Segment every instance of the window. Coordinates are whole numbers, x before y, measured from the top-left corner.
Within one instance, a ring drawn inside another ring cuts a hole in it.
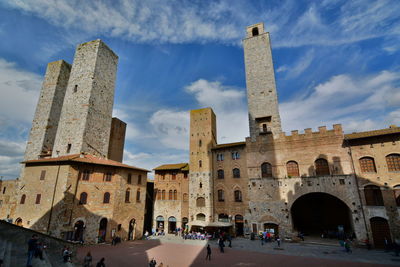
[[[105,204],[110,203],[110,194],[111,193],[108,192],[104,193],[103,199],[103,203]]]
[[[217,174],[218,179],[224,179],[224,170],[219,170],[218,169]]]
[[[367,206],[383,206],[383,199],[381,191],[379,187],[374,185],[369,185],[364,187],[364,192]]]
[[[254,27],[252,30],[252,36],[258,36],[259,34],[259,32],[258,27]]]
[[[374,161],[375,160],[371,157],[364,157],[359,160],[361,171],[361,172],[368,173],[375,173],[376,171],[376,167]]]
[[[41,194],[37,194],[36,197],[35,205],[36,204],[40,204],[41,198]]]
[[[202,188],[202,183],[200,181],[199,186],[199,188]]]
[[[395,187],[394,185],[394,195],[396,202],[397,206],[400,207],[400,185],[396,185]]]
[[[329,167],[328,162],[327,160],[320,158],[315,161],[315,172],[317,176],[330,175]]]
[[[185,179],[188,178],[188,173],[186,172],[184,172],[184,177]]]
[[[26,196],[24,193],[21,197],[20,202],[20,204],[25,204]]]
[[[196,199],[196,206],[199,207],[205,207],[205,199],[206,198],[200,197]]]
[[[162,190],[162,200],[165,200],[166,198],[166,191],[164,190]]]
[[[70,144],[67,145],[67,149],[66,153],[70,153],[72,145]]]
[[[125,203],[129,203],[130,201],[130,189],[128,188],[125,193]]]
[[[74,91],[75,94],[77,92],[78,86],[79,85],[75,85],[74,88],[73,92]]]
[[[339,179],[339,184],[341,185],[345,185],[345,180],[343,179]]]
[[[217,161],[223,161],[224,159],[224,154],[222,153],[218,153],[217,156]]]
[[[173,199],[176,200],[177,200],[177,190],[174,190],[173,195]]]
[[[188,195],[189,194],[185,193],[183,195],[183,201],[188,201]]]
[[[206,217],[204,214],[200,213],[196,215],[196,220],[203,221],[205,221],[205,217]]]
[[[199,147],[203,146],[202,145],[202,140],[200,138],[199,143]]]
[[[88,170],[84,170],[82,173],[81,178],[82,176],[82,180],[88,181],[90,177],[90,171]]]
[[[387,156],[386,157],[387,164],[388,166],[388,170],[392,172],[396,172],[400,171],[400,154],[391,154]]]
[[[261,170],[262,178],[272,177],[272,165],[270,163],[266,162],[264,162],[261,166]]]
[[[240,178],[240,170],[241,169],[235,168],[232,170],[233,174],[233,178]]]
[[[174,172],[172,174],[172,180],[176,180],[176,174],[178,173]]]
[[[87,196],[88,196],[86,192],[82,192],[80,195],[79,204],[82,205],[87,204]]]
[[[112,180],[112,173],[105,173],[104,175],[104,179],[102,180],[109,182]]]
[[[171,190],[169,190],[169,198],[167,199],[172,200],[173,198],[173,191]]]
[[[236,151],[235,151],[231,153],[232,155],[232,159],[235,160],[240,159],[240,153]]]
[[[41,171],[40,180],[44,180],[46,175],[46,170],[43,170]]]
[[[235,202],[242,202],[242,194],[240,190],[235,190],[234,192],[234,196]]]
[[[140,201],[140,189],[138,189],[136,193],[136,202],[139,203]]]
[[[136,184],[141,185],[142,183],[142,175],[138,175],[138,183]]]
[[[200,169],[202,166],[202,162],[203,161],[199,160],[199,165]]]
[[[3,192],[1,193],[5,194],[6,190],[6,187],[3,187]]]
[[[132,183],[132,176],[129,172],[127,179],[127,183],[130,184]]]
[[[222,190],[218,190],[218,201],[220,202],[224,202],[224,191]]]
[[[229,222],[229,216],[227,214],[221,213],[223,214],[219,214],[218,217],[218,221],[223,222]]]
[[[161,200],[161,190],[158,190],[157,193],[157,200]]]
[[[299,177],[299,172],[298,163],[295,161],[288,161],[286,165],[287,169],[287,173],[289,177]]]

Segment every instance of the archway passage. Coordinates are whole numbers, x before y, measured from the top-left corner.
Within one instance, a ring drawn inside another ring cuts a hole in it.
[[[263,227],[264,229],[264,231],[268,232],[274,235],[279,235],[279,226],[277,224],[271,223],[264,223]]]
[[[387,240],[388,244],[391,244],[391,237],[389,225],[387,220],[383,218],[379,217],[374,217],[370,219],[371,229],[373,238],[374,246],[377,248],[385,248],[385,239]]]
[[[19,226],[23,226],[23,223],[21,218],[17,218],[15,221],[15,225]]]
[[[74,226],[74,241],[83,241],[84,224],[85,223],[81,220],[80,220],[76,222]]]
[[[173,233],[175,232],[177,227],[176,226],[176,218],[171,216],[171,217],[168,218],[168,233]]]
[[[164,230],[164,220],[163,216],[157,216],[156,219],[156,228],[157,232],[160,231],[160,232]]]
[[[239,215],[236,215],[235,218],[235,222],[236,236],[243,236],[244,232],[243,230],[244,226],[244,223],[243,216]]]
[[[102,243],[105,242],[106,238],[107,226],[107,220],[108,219],[104,218],[100,220],[99,226],[98,243]]]
[[[128,240],[134,240],[136,227],[136,221],[135,219],[131,219],[129,223],[128,238]]]
[[[294,229],[307,235],[321,236],[323,234],[327,237],[344,239],[344,235],[348,235],[353,233],[350,210],[345,203],[336,197],[326,193],[309,193],[298,198],[293,204],[291,208],[292,220]]]

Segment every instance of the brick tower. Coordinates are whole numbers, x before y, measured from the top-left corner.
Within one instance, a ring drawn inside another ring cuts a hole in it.
[[[216,138],[217,134],[216,129],[216,116],[211,108],[202,108],[204,109],[191,110],[190,117],[190,168],[189,191],[189,210],[190,222],[201,223],[213,222],[213,190],[212,167],[212,159],[211,148],[216,145]]]
[[[58,125],[69,78],[70,74],[71,66],[63,60],[59,60],[48,64],[41,90],[39,100],[36,109],[24,157],[24,161],[37,159],[41,157],[51,156],[58,127]]]
[[[273,134],[274,137],[277,137],[281,131],[281,122],[278,107],[278,101],[275,80],[269,32],[264,32],[264,23],[259,23],[254,25],[247,27],[247,36],[243,41],[245,61],[246,77],[247,93],[249,116],[250,138],[254,141],[259,134]]]
[[[58,129],[52,156],[53,157],[84,152],[90,153],[97,156],[103,157],[107,157],[108,153],[114,96],[115,84],[118,56],[100,40],[93,41],[81,44],[77,47],[65,96]]]

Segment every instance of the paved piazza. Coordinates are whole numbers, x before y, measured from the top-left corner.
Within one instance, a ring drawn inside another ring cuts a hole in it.
[[[102,257],[106,257],[106,267],[139,266],[148,266],[148,261],[154,257],[157,262],[157,266],[162,262],[164,267],[209,266],[306,266],[393,266],[395,265],[400,266],[400,257],[396,257],[391,253],[380,251],[354,248],[352,254],[345,253],[342,248],[335,244],[329,245],[320,245],[308,243],[282,243],[281,249],[277,249],[276,243],[271,243],[261,246],[260,241],[252,241],[245,239],[235,239],[232,244],[233,248],[225,247],[225,254],[220,253],[215,240],[211,241],[212,251],[212,261],[205,261],[206,253],[205,246],[207,241],[189,240],[183,240],[174,236],[168,236],[157,239],[125,242],[116,246],[112,246],[107,244],[83,247],[78,251],[78,258],[82,260],[87,251],[91,252],[96,263]]]

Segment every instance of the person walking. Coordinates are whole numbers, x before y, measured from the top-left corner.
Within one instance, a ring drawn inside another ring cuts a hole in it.
[[[352,253],[350,242],[350,240],[348,239],[346,239],[344,244],[345,250],[347,253]]]
[[[84,260],[84,267],[91,267],[92,265],[92,257],[90,251],[89,251],[85,257]]]
[[[105,258],[101,258],[101,259],[96,265],[96,267],[105,267],[105,262],[104,264]]]
[[[232,238],[230,234],[228,234],[227,237],[228,242],[230,243],[228,245],[231,249],[232,247]]]
[[[211,261],[211,249],[209,243],[206,248],[207,252],[206,260],[209,259],[207,260]]]
[[[277,240],[278,247],[280,247],[281,241],[280,237],[279,236],[278,234],[276,237],[276,242]]]
[[[28,252],[27,267],[32,267],[32,259],[35,254],[37,250],[37,247],[38,237],[35,233],[30,240],[28,242]]]
[[[225,247],[224,242],[222,237],[220,237],[218,243],[218,244],[220,248],[220,252],[223,253],[224,253],[224,245]]]

